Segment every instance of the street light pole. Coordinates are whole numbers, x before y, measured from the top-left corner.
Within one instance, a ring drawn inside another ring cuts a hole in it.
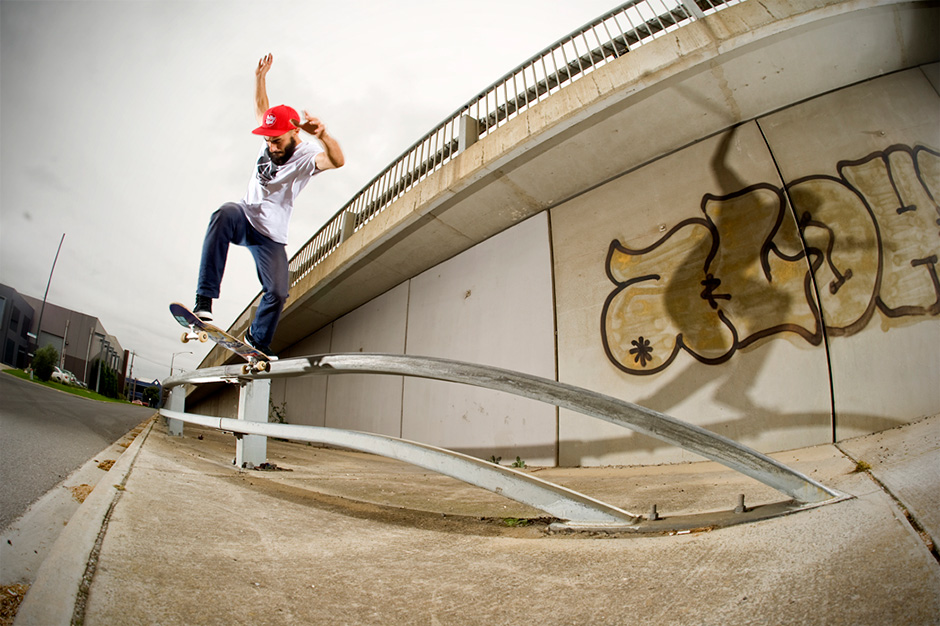
[[[182,352],[177,352],[172,354],[171,361],[170,375],[172,378],[173,372],[173,364],[176,356],[180,354],[193,354],[193,352],[189,351],[180,351]]]
[[[44,310],[52,278],[59,254],[66,234],[64,232],[59,243],[47,284],[43,299],[39,317],[36,328],[35,348],[33,350],[33,354],[40,347],[39,343],[41,336],[41,327]],[[30,373],[30,380],[33,377],[31,368]]]
[[[100,351],[99,352],[98,366],[96,383],[96,387],[95,389],[96,393],[100,393],[99,388],[100,388],[101,370],[103,366],[102,359],[106,349],[108,354],[110,353],[110,342],[108,341],[102,336],[101,342],[102,342]]]
[[[45,306],[52,278],[59,254],[66,234],[64,232],[59,243],[47,284],[43,300],[37,325],[37,349],[38,347],[39,339],[41,335],[41,325]]]

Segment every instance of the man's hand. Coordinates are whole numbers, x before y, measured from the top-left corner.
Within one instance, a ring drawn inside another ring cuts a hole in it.
[[[338,168],[343,166],[345,162],[345,157],[336,139],[326,132],[326,127],[319,119],[311,116],[308,110],[303,110],[304,119],[303,123],[295,119],[290,120],[296,128],[301,129],[310,134],[320,141],[325,151],[316,154],[316,164],[318,169],[323,170]]]
[[[264,79],[267,73],[270,69],[273,63],[273,55],[269,53],[263,57],[259,60],[258,65],[256,69],[256,78],[260,79]]]
[[[290,120],[294,126],[301,129],[319,139],[321,139],[321,137],[325,131],[325,126],[318,118],[312,117],[306,109],[303,113],[305,119],[303,123],[295,119]]]

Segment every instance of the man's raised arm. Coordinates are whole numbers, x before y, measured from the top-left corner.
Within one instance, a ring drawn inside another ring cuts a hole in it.
[[[264,124],[264,115],[269,107],[269,102],[266,90],[266,75],[273,63],[273,56],[269,53],[260,59],[255,72],[256,76],[255,102],[256,114],[259,124]]]

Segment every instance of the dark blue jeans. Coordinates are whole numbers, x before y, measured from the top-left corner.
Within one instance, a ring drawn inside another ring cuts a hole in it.
[[[221,284],[230,243],[247,247],[255,260],[258,276],[262,286],[263,295],[250,329],[251,334],[258,346],[268,347],[273,339],[283,306],[288,296],[289,286],[288,262],[285,245],[278,243],[263,235],[252,227],[239,204],[227,203],[213,213],[205,236],[197,288],[197,294],[215,299],[219,297]]]

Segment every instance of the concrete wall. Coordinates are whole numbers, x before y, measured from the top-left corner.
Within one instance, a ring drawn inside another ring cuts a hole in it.
[[[554,379],[554,327],[547,213],[531,219],[406,282],[343,317],[294,347],[282,356],[343,352],[372,352],[440,357],[491,365]],[[534,464],[554,464],[556,455],[556,408],[497,392],[462,387],[454,384],[396,376],[342,375],[334,377],[276,381],[272,389],[273,403],[285,407],[289,422],[368,431],[425,442],[486,458],[494,456],[514,460],[517,455]]]
[[[936,280],[940,186],[940,98],[922,69],[913,69],[830,93],[725,131],[618,178],[552,210],[559,335],[559,379],[654,408],[766,451],[800,447],[842,438],[883,429],[940,411],[940,288]],[[561,464],[626,463],[674,460],[685,456],[642,437],[563,410],[560,423]]]
[[[494,366],[554,379],[554,326],[548,220],[543,213],[412,279],[406,354],[441,357]],[[402,433],[405,438],[428,442],[489,459],[492,455],[513,461],[517,455],[534,464],[555,464],[556,410],[551,406],[502,393],[412,378],[405,380]]]
[[[282,356],[355,351],[441,356],[534,373],[650,406],[769,452],[875,431],[940,411],[940,283],[937,278],[940,129],[938,6],[929,2],[862,1],[810,3],[770,0],[743,3],[676,31],[592,73],[486,136],[379,215],[313,270],[289,303],[279,333]],[[692,460],[688,454],[617,427],[554,408],[450,384],[395,377],[352,375],[275,381],[272,401],[286,406],[289,421],[375,431],[469,452],[483,458],[520,456],[531,464],[618,464]],[[231,401],[211,399],[219,410],[235,412]]]

